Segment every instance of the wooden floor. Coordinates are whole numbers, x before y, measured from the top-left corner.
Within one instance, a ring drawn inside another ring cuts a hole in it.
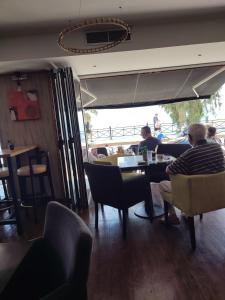
[[[186,223],[182,220],[181,225],[167,229],[156,219],[152,225],[148,220],[140,219],[134,215],[134,208],[129,211],[128,236],[126,241],[122,240],[121,223],[117,210],[105,207],[102,213],[100,209],[99,234],[94,231],[94,213],[92,208],[87,212],[81,214],[93,233],[94,241],[88,288],[89,292],[89,300],[166,300],[175,299],[179,300],[186,299],[190,300],[213,299],[225,299],[225,209],[204,215],[202,223],[196,216],[196,230],[197,248],[195,252],[190,251],[190,243]],[[18,239],[13,226],[2,226],[0,233],[0,242]],[[26,230],[25,239],[34,238],[41,233],[42,225],[35,227],[31,219],[26,222]]]

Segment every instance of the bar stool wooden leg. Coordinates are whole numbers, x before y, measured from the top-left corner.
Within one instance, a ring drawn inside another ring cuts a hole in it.
[[[51,193],[52,202],[53,201],[55,201],[55,196],[54,189],[53,185],[52,178],[50,170],[48,172],[48,177]]]
[[[36,197],[36,195],[34,185],[34,179],[32,175],[31,177],[31,184],[32,194],[33,210],[35,223],[38,223],[37,212]]]
[[[25,199],[27,195],[26,194],[26,182],[27,178],[19,177],[18,176],[20,189],[21,199]],[[25,212],[26,217],[28,217],[28,207],[25,206],[27,205],[24,206]],[[22,204],[24,203],[21,203],[21,206],[23,206]]]
[[[5,199],[9,199],[8,191],[6,185],[6,181],[3,179],[2,181],[3,189],[5,197]]]

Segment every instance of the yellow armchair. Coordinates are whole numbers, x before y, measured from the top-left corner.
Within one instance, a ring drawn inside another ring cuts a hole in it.
[[[115,154],[101,158],[98,158],[94,163],[100,164],[104,164],[106,161],[106,164],[109,163],[114,166],[117,166],[117,159],[118,157],[122,157],[126,155],[123,154]]]
[[[114,155],[107,156],[103,158],[99,158],[95,161],[94,162],[95,164],[108,165],[117,166],[117,158],[119,157],[123,157],[126,155],[122,154],[112,154]],[[134,172],[129,172],[129,171],[127,172],[122,172],[121,174],[123,179],[129,178],[134,176],[138,176],[140,175]]]
[[[194,216],[200,214],[205,213],[219,209],[225,208],[225,171],[220,173],[205,175],[193,175],[189,176],[180,174],[171,176],[172,192],[163,192],[163,196],[165,207],[165,217],[166,223],[168,220],[168,203],[169,203],[183,211],[188,217],[189,228],[191,236],[191,242],[193,250],[196,246],[195,235],[194,220]]]

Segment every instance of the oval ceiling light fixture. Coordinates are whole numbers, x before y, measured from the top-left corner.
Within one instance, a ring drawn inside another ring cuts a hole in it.
[[[65,51],[74,53],[79,54],[84,54],[97,53],[111,48],[114,47],[119,44],[123,41],[127,39],[127,37],[130,32],[130,28],[128,24],[122,20],[118,18],[98,18],[94,19],[86,20],[78,24],[72,25],[69,26],[65,28],[59,33],[58,40],[58,45]],[[124,31],[118,39],[111,42],[108,42],[107,44],[92,48],[78,48],[66,46],[64,43],[64,38],[66,34],[86,28],[95,27],[99,25],[111,25],[123,30]]]

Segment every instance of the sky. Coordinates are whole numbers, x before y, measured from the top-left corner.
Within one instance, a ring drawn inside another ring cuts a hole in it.
[[[156,105],[157,106],[151,106],[135,108],[111,109],[98,110],[96,115],[91,114],[91,119],[92,129],[100,129],[110,127],[108,126],[115,127],[120,127],[136,125],[144,125],[147,123],[153,123],[153,116],[158,112],[158,117],[161,123],[170,123],[171,119],[168,115],[160,106]],[[209,119],[225,119],[225,85],[223,85],[221,92],[221,98],[222,106],[217,111],[215,116],[209,116]]]

